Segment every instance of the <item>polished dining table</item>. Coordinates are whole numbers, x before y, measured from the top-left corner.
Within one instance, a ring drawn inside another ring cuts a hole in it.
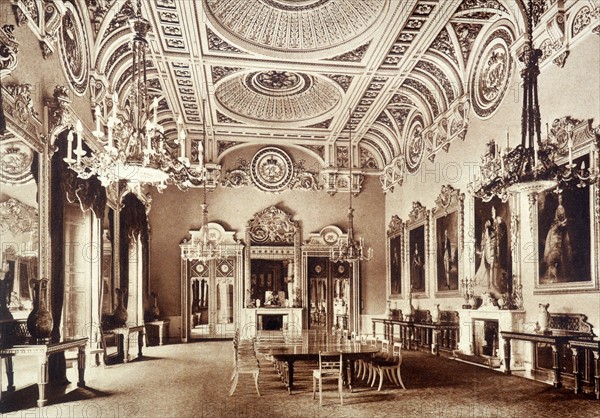
[[[292,394],[294,382],[294,363],[298,361],[318,361],[320,352],[341,352],[343,360],[346,365],[345,369],[347,372],[345,381],[351,392],[352,389],[355,361],[359,359],[369,359],[376,353],[380,351],[377,347],[370,345],[362,344],[358,341],[349,340],[340,335],[314,332],[303,332],[301,335],[281,341],[274,341],[271,343],[267,340],[261,341],[258,345],[258,350],[276,361],[282,362],[286,364],[285,381],[289,394]]]

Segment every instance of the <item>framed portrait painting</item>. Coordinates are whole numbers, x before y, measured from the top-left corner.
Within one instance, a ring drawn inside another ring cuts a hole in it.
[[[464,242],[463,230],[464,210],[464,195],[450,185],[442,186],[441,192],[436,201],[436,207],[432,209],[432,225],[433,229],[435,262],[433,262],[436,296],[455,296],[459,289],[459,280]]]
[[[402,221],[398,216],[394,215],[391,219],[387,233],[388,267],[388,300],[401,297],[402,291],[402,263],[403,259],[402,255],[404,234],[403,233],[404,225]]]
[[[586,187],[559,188],[541,193],[537,199],[537,250],[538,266],[536,274],[536,291],[556,291],[561,292],[592,289],[596,289],[595,270],[593,252],[594,245],[592,232],[598,229],[592,213],[592,208],[595,201],[592,188]],[[578,166],[584,163],[589,167],[589,154],[572,161]]]
[[[409,276],[409,288],[414,297],[426,297],[428,288],[427,284],[428,274],[428,253],[427,255],[429,227],[428,228],[429,212],[418,202],[413,202],[413,208],[409,215],[409,219],[407,223],[408,235],[407,259]]]
[[[511,240],[511,211],[508,203],[494,197],[489,202],[485,202],[480,199],[475,199],[475,273],[473,286],[476,294],[489,293],[496,298],[512,292],[512,263]]]

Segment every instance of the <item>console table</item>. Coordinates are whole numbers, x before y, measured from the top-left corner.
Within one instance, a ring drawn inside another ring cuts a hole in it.
[[[170,320],[166,319],[164,320],[157,320],[145,322],[145,326],[154,326],[158,328],[159,346],[163,345],[163,334],[169,335],[169,330]],[[148,336],[148,332],[146,329],[146,344],[149,345]]]
[[[8,383],[7,391],[11,392],[15,391],[12,358],[17,357],[32,356],[37,358],[38,362],[38,383],[39,397],[37,403],[38,407],[42,407],[46,405],[45,389],[48,382],[48,359],[50,355],[74,349],[78,349],[78,370],[79,374],[78,387],[85,387],[84,375],[85,367],[85,350],[88,338],[81,338],[57,343],[39,344],[32,343],[28,344],[15,345],[5,348],[0,348],[0,358],[4,359]],[[0,389],[1,387],[2,363],[0,360]],[[1,389],[0,391],[0,402],[1,400]]]
[[[552,349],[553,359],[553,383],[554,387],[558,388],[562,387],[561,378],[561,373],[560,354],[568,343],[573,340],[589,340],[590,337],[579,332],[562,331],[562,332],[555,330],[548,334],[531,332],[499,331],[504,341],[504,352],[505,366],[504,373],[511,374],[510,364],[511,354],[511,339],[529,341],[535,349],[537,344],[542,343],[548,344]]]
[[[120,336],[118,344],[117,343],[119,356],[123,356],[123,362],[126,363],[129,361],[129,354],[130,340],[131,336],[137,333],[138,343],[138,356],[142,358],[142,349],[144,341],[145,325],[137,325],[135,326],[129,326],[119,327],[104,331],[104,332],[108,334],[112,334]]]
[[[597,400],[600,400],[600,340],[570,340],[569,343],[573,353],[573,373],[575,377],[575,384],[574,389],[575,393],[580,393],[582,388],[580,364],[579,362],[581,351],[585,352],[590,351],[593,353],[594,371],[594,389]]]

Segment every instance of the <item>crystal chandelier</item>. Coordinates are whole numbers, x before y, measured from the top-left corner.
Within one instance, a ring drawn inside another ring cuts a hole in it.
[[[365,250],[364,245],[364,239],[360,238],[357,242],[354,238],[353,217],[354,219],[352,204],[353,185],[352,164],[352,155],[351,128],[349,128],[349,145],[348,149],[349,155],[349,197],[348,220],[348,227],[347,242],[340,238],[338,245],[331,247],[330,260],[334,262],[346,262],[351,263],[357,261],[368,261],[372,259],[373,255],[372,247]]]
[[[207,193],[206,184],[206,177],[203,182],[203,203],[201,204],[202,212],[202,224],[198,235],[193,235],[192,240],[190,244],[182,247],[182,257],[185,259],[194,259],[206,262],[215,259],[220,259],[224,257],[224,252],[221,244],[218,240],[218,236],[212,236],[209,226],[208,215]],[[203,131],[206,139],[206,132],[205,117],[203,117]],[[206,109],[206,103],[203,99],[203,109]],[[199,143],[200,151],[203,146]]]
[[[106,122],[106,135],[101,123],[101,113],[98,105],[95,110],[96,127],[93,134],[99,143],[103,145],[102,149],[90,155],[82,148],[82,137],[83,131],[80,121],[76,122],[77,147],[73,150],[73,132],[69,133],[67,140],[67,157],[63,159],[83,180],[96,175],[104,186],[123,180],[134,183],[155,185],[159,191],[165,188],[167,184],[176,184],[181,190],[186,190],[193,185],[201,185],[205,174],[201,167],[193,169],[185,155],[186,137],[181,115],[177,121],[178,137],[177,141],[169,141],[157,119],[158,99],[154,99],[151,108],[148,92],[146,52],[148,48],[147,35],[150,30],[150,22],[141,16],[141,1],[137,0],[136,14],[128,20],[132,31],[131,47],[132,51],[132,74],[129,95],[123,110],[126,120],[118,116],[119,100],[116,91],[112,97],[112,112]],[[172,154],[177,154],[177,147],[180,153],[177,157]]]
[[[570,187],[574,186],[583,187],[596,181],[597,173],[586,168],[584,163],[579,167],[573,163],[572,151],[573,147],[572,137],[568,142],[568,164],[558,166],[555,161],[558,156],[558,144],[547,139],[542,141],[540,132],[541,122],[538,95],[539,60],[542,55],[542,50],[533,48],[533,33],[532,0],[529,0],[527,12],[527,42],[519,58],[526,67],[522,70],[523,86],[523,104],[521,120],[521,143],[513,149],[509,149],[508,134],[506,147],[503,151],[494,141],[490,141],[480,164],[480,176],[475,176],[474,182],[469,185],[470,193],[486,202],[496,196],[505,201],[509,193],[522,192],[529,194],[541,192],[559,186]]]

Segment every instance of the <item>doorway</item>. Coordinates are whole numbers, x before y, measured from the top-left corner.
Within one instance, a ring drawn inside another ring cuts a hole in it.
[[[309,303],[308,328],[319,330],[329,330],[333,328],[344,330],[349,330],[349,317],[351,313],[351,270],[347,262],[333,262],[327,257],[315,257],[307,258],[308,270],[308,287]]]

